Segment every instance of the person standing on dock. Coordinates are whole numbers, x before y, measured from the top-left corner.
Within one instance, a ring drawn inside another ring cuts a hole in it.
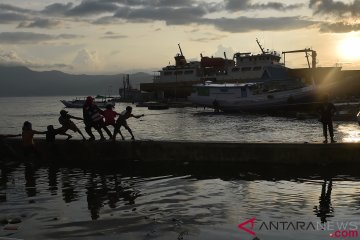
[[[128,125],[126,120],[131,117],[138,118],[145,116],[143,115],[145,114],[139,115],[133,115],[132,112],[132,108],[131,106],[127,106],[125,111],[124,109],[124,111],[120,113],[115,125],[113,136],[113,139],[115,142],[116,138],[116,134],[121,131],[120,130],[121,126],[124,126],[132,136],[131,140],[135,140],[134,136],[132,132],[132,131]]]
[[[319,108],[318,109],[319,115],[320,113],[320,117],[319,121],[322,123],[323,129],[323,134],[325,138],[324,143],[328,143],[327,130],[328,128],[331,139],[331,143],[335,143],[336,141],[334,140],[333,123],[332,118],[336,111],[336,109],[333,103],[329,102],[329,96],[325,94],[323,102]]]
[[[84,119],[77,117],[76,117],[69,114],[68,113],[67,111],[63,110],[60,111],[60,116],[58,120],[62,127],[58,130],[61,135],[67,135],[69,140],[72,136],[68,134],[66,134],[66,130],[67,131],[70,129],[75,132],[78,132],[82,137],[84,141],[86,139],[80,130],[71,119],[82,120]]]

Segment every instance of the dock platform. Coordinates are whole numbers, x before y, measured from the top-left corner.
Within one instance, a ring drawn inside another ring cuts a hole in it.
[[[94,163],[120,163],[126,161],[157,162],[174,163],[210,163],[217,164],[232,163],[256,165],[309,166],[339,166],[341,165],[360,166],[360,143],[337,143],[333,144],[307,143],[252,143],[230,142],[210,142],[188,141],[154,141],[148,140],[126,141],[96,141],[92,142],[77,140],[58,140],[54,143],[48,143],[44,140],[36,140],[36,147],[41,155],[41,158],[46,161],[67,162],[74,162],[87,164]],[[1,160],[6,158],[11,159],[24,159],[21,139],[12,139],[10,138],[2,141],[1,146]]]

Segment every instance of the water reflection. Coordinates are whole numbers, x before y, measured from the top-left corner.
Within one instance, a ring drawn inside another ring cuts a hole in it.
[[[340,134],[341,137],[342,135],[342,142],[360,142],[360,126],[359,128],[358,124],[354,123],[348,124],[350,123],[343,123],[339,125],[337,130]]]
[[[26,164],[25,169],[25,188],[27,196],[30,197],[36,196],[37,191],[36,190],[36,181],[35,174],[36,170],[34,169],[35,167],[31,164]]]
[[[316,216],[320,218],[321,222],[322,223],[323,223],[327,222],[327,218],[335,216],[333,214],[334,210],[331,203],[332,182],[332,179],[330,179],[327,184],[327,180],[324,180],[321,190],[321,194],[319,198],[319,206],[315,206],[314,209],[315,214],[316,212]]]
[[[289,172],[280,176],[275,169],[259,172],[252,172],[243,167],[230,166],[230,170],[222,171],[218,165],[212,170],[207,166],[191,168],[166,168],[162,170],[159,166],[150,168],[139,165],[128,167],[123,165],[121,170],[110,170],[67,168],[56,166],[39,166],[29,164],[12,167],[1,167],[0,178],[0,217],[18,215],[24,212],[28,217],[23,218],[19,238],[32,234],[26,226],[38,226],[39,231],[33,239],[41,235],[44,239],[56,238],[59,234],[65,238],[86,238],[100,234],[115,236],[114,239],[125,239],[132,234],[136,234],[136,239],[174,239],[178,237],[200,239],[208,239],[200,236],[204,227],[225,226],[226,233],[217,233],[220,239],[228,239],[239,234],[236,227],[241,219],[252,217],[259,219],[296,219],[300,216],[315,221],[320,218],[323,223],[338,218],[347,219],[360,215],[360,205],[357,194],[360,190],[358,175],[347,178],[343,176],[332,178],[319,175],[302,175],[303,179]],[[333,190],[333,180],[343,185]],[[29,200],[36,201],[36,204],[29,204]],[[337,211],[335,217],[333,204]],[[341,194],[346,194],[347,198],[343,198]],[[0,230],[0,238],[4,235]],[[260,239],[269,239],[261,236]],[[284,172],[283,168],[278,170]]]

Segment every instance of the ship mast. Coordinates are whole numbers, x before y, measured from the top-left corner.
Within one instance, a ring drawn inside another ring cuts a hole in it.
[[[257,38],[256,41],[263,54],[265,54],[266,53],[258,40]]]
[[[183,55],[183,53],[179,42],[178,46],[181,54],[182,57]]]

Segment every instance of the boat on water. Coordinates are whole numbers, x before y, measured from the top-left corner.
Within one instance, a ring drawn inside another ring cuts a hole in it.
[[[97,96],[94,99],[94,104],[98,106],[100,108],[106,108],[107,105],[115,106],[115,102],[114,98],[111,97]],[[82,99],[77,98],[73,100],[59,100],[68,108],[82,108],[86,100],[86,98],[80,98]]]
[[[299,81],[291,81],[290,83],[285,81],[273,81],[269,82],[261,82],[220,84],[209,82],[194,85],[192,93],[187,99],[199,106],[213,108],[217,111],[232,112],[265,110],[282,109],[307,104],[312,101],[317,89],[313,84],[308,86]]]
[[[225,52],[224,54],[224,58],[218,57],[207,57],[200,54],[202,60],[188,62],[183,54],[180,45],[179,46],[180,54],[175,55],[175,65],[170,65],[163,68],[154,77],[154,83],[166,83],[175,82],[177,83],[193,81],[199,81],[203,82],[209,80],[215,82],[227,81],[231,80],[247,82],[252,81],[258,81],[262,79],[271,77],[280,74],[279,72],[287,70],[284,64],[280,62],[281,57],[279,52],[265,50],[256,38],[256,41],[261,50],[261,54],[253,54],[249,52],[238,52],[233,55],[233,59],[227,59]]]
[[[175,65],[169,65],[163,68],[154,75],[154,83],[150,84],[141,84],[141,90],[150,92],[155,91],[163,91],[165,97],[190,97],[192,90],[192,85],[211,81],[218,84],[225,83],[249,83],[258,82],[258,83],[276,80],[277,81],[282,81],[300,78],[299,76],[294,77],[292,69],[285,67],[285,61],[281,63],[281,52],[265,50],[256,38],[256,42],[260,48],[261,52],[257,54],[253,54],[249,52],[238,52],[234,54],[232,59],[228,59],[225,52],[223,57],[211,57],[201,56],[201,61],[187,61],[179,45],[180,53],[175,56]],[[316,51],[309,49],[301,49],[292,51],[282,52],[285,60],[285,54],[302,52],[306,54],[309,70],[316,70],[317,55]],[[303,77],[308,84],[312,84],[312,74],[307,74]],[[312,61],[310,62],[310,56]]]

